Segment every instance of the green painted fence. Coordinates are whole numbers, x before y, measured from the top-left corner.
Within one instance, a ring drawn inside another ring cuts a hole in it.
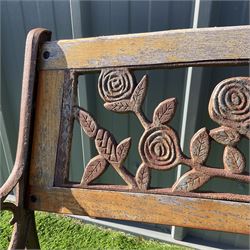
[[[11,170],[15,156],[17,138],[24,50],[25,38],[29,30],[36,27],[45,27],[53,32],[52,40],[59,39],[133,33],[176,29],[189,28],[223,26],[249,24],[249,1],[201,1],[197,0],[183,1],[82,1],[75,0],[51,1],[5,1],[1,0],[1,69],[0,136],[0,154],[1,160],[0,175],[0,185],[6,179]],[[249,76],[249,69],[245,67],[228,67],[210,68],[202,67],[198,68],[188,68],[140,71],[135,73],[138,81],[146,72],[149,76],[149,89],[144,105],[145,114],[150,117],[154,109],[160,101],[170,97],[177,97],[178,101],[177,113],[171,124],[179,133],[182,146],[187,154],[190,140],[195,131],[202,127],[213,128],[217,126],[209,119],[207,108],[210,95],[214,86],[223,79],[233,76]],[[132,114],[114,114],[105,110],[97,91],[97,74],[80,76],[79,83],[79,103],[93,114],[102,126],[110,129],[118,141],[132,135],[133,145],[130,151],[129,157],[125,163],[127,168],[134,173],[141,161],[137,151],[136,145],[142,132],[141,126]],[[249,248],[249,238],[245,236],[227,233],[178,228],[169,226],[155,229],[168,231],[173,238],[188,241],[205,242],[216,247]],[[93,142],[88,140],[75,124],[71,163],[71,180],[80,181],[84,166],[95,153]],[[241,193],[248,193],[249,186],[226,180],[216,179],[206,184],[205,189],[218,190],[227,192],[237,190]],[[186,167],[180,166],[179,168],[166,172],[153,171],[152,184],[156,186],[170,186]],[[101,179],[104,182],[120,183],[121,181],[115,172],[110,168]],[[218,165],[217,159],[222,159],[222,148],[214,145],[209,162]],[[247,161],[249,164],[249,147],[248,142],[243,140],[239,148],[247,155]],[[154,229],[154,225],[149,227]]]

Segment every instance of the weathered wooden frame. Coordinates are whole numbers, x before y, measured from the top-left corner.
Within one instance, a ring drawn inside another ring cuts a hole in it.
[[[33,210],[39,210],[60,213],[87,215],[95,217],[120,219],[181,226],[248,234],[250,230],[249,202],[250,198],[244,198],[244,202],[227,200],[207,199],[198,195],[194,197],[147,193],[139,193],[122,190],[118,191],[85,189],[80,189],[76,187],[60,187],[63,179],[68,173],[58,171],[57,176],[61,175],[62,180],[55,179],[56,169],[56,163],[60,146],[67,147],[67,145],[58,145],[58,140],[60,133],[60,121],[68,107],[62,107],[62,102],[65,91],[64,85],[69,84],[73,74],[80,72],[98,71],[104,68],[114,68],[119,67],[135,69],[198,66],[209,65],[249,65],[250,53],[249,41],[250,33],[250,26],[171,31],[73,40],[63,40],[56,42],[43,42],[50,39],[50,34],[47,30],[38,29],[31,31],[27,39],[25,61],[18,147],[15,165],[9,178],[0,190],[1,204],[2,208],[11,210],[14,214],[13,222],[15,226],[10,248],[39,247],[35,229]],[[4,202],[5,198],[17,184],[19,188],[17,192],[17,200],[16,204]],[[66,136],[70,142],[71,130]],[[33,234],[23,235],[24,230]],[[188,50],[183,49],[188,46]]]

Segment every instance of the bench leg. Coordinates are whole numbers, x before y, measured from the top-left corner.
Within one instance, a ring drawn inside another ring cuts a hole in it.
[[[36,229],[34,213],[33,211],[27,210],[22,208],[17,210],[18,212],[11,239],[8,249],[40,249],[39,242]]]
[[[29,231],[28,234],[26,246],[27,249],[40,249],[39,239],[38,238],[36,226],[35,220],[35,216],[33,211],[32,210],[32,215],[30,219]]]

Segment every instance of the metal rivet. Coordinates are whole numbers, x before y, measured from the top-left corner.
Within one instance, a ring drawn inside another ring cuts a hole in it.
[[[50,52],[49,51],[45,51],[43,54],[43,58],[46,59],[48,59],[50,55]]]
[[[31,202],[35,203],[37,201],[37,197],[35,195],[31,195],[30,198]]]

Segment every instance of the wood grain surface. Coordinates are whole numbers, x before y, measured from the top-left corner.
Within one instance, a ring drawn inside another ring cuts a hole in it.
[[[123,192],[118,192],[70,188],[44,188],[31,186],[29,189],[29,197],[33,197],[29,201],[28,205],[30,209],[60,213],[82,215],[87,215],[93,217],[108,218],[162,224],[172,225],[230,232],[236,232],[246,234],[250,233],[250,215],[249,211],[250,207],[250,203],[242,203],[227,201],[223,201],[183,197],[173,196]]]
[[[39,57],[40,69],[64,69],[68,68],[83,69],[98,69],[108,67],[118,67],[169,66],[184,66],[192,64],[201,65],[214,64],[230,64],[235,63],[240,64],[249,62],[250,54],[250,26],[245,26],[195,29],[186,29],[169,31],[135,34],[89,38],[69,40],[63,40],[50,42],[46,42],[43,46]]]
[[[33,185],[42,186],[52,186],[53,184],[58,140],[59,132],[63,88],[64,78],[64,71],[39,71],[38,88],[38,92],[37,96],[35,113],[34,132],[32,147],[30,174],[29,183]]]

